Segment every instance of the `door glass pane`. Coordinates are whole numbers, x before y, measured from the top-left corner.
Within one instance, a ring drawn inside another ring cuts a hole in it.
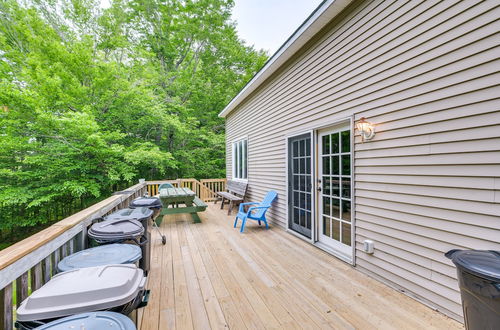
[[[331,199],[328,197],[323,197],[323,214],[326,215],[331,215],[331,210],[330,212],[331,204]]]
[[[327,176],[323,176],[323,194],[326,195],[330,195],[331,193],[330,186],[331,188],[331,178]]]
[[[339,197],[340,195],[340,186],[339,177],[332,177],[331,182],[332,189],[331,194],[333,196]]]
[[[351,244],[351,225],[347,223],[343,222],[345,223],[342,223],[342,243],[343,243],[350,246]]]
[[[330,223],[331,221],[329,217],[323,216],[323,234],[327,236],[330,236]]]
[[[351,191],[351,184],[350,177],[342,177],[342,197],[350,199]]]
[[[293,207],[294,213],[293,222],[297,224],[299,224],[299,209],[294,207],[294,209]]]
[[[299,159],[293,159],[293,164],[292,173],[297,174],[299,173]]]
[[[293,153],[294,157],[297,157],[299,154],[299,141],[294,141],[293,144]]]
[[[351,164],[350,159],[350,155],[344,155],[341,157],[342,163],[342,175],[350,175]]]
[[[306,172],[306,160],[305,158],[301,158],[300,161],[300,172],[301,174],[305,174]]]
[[[330,174],[330,157],[328,156],[323,156],[323,174],[327,174],[326,175]]]
[[[350,131],[348,130],[341,132],[341,139],[342,151],[343,153],[350,152]]]
[[[334,218],[339,218],[340,216],[340,202],[338,198],[332,198],[331,201],[331,209],[332,211],[331,216],[336,217]]]
[[[331,135],[332,139],[331,146],[332,146],[331,151],[332,154],[339,153],[339,133],[335,133]]]
[[[351,202],[342,200],[342,219],[346,221],[351,221]]]
[[[328,135],[326,135],[322,137],[322,154],[325,155],[330,154],[330,136]]]
[[[336,156],[331,156],[331,162],[332,170],[331,174],[334,175],[340,175],[339,164],[339,157],[338,155]]]
[[[332,226],[332,238],[338,241],[340,241],[340,221],[333,219]]]

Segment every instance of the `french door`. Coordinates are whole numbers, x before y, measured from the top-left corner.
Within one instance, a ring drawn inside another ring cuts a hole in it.
[[[351,153],[351,140],[350,127],[346,126],[318,131],[318,150],[317,161],[318,165],[317,188],[318,204],[317,241],[350,259],[352,256],[352,218],[351,214],[352,206],[352,181],[351,164],[352,160]]]
[[[312,224],[312,147],[310,134],[302,134],[288,139],[288,217],[289,229],[290,229],[308,238],[311,238]]]

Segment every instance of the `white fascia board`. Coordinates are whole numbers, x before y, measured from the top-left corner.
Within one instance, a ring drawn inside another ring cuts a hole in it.
[[[262,68],[244,87],[219,114],[218,116],[224,118],[232,111],[278,69],[287,61],[303,46],[327,24],[354,0],[324,0],[309,17],[276,52],[266,63]]]

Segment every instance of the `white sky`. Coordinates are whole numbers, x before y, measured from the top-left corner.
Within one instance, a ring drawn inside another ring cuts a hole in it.
[[[237,23],[237,28],[240,38],[246,41],[249,45],[253,45],[258,49],[262,49],[267,50],[271,56],[288,38],[323,0],[235,0],[235,4],[232,17]]]

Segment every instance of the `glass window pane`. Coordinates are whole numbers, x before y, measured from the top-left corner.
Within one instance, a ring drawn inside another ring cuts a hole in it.
[[[330,136],[332,136],[332,140],[331,145],[332,146],[331,151],[332,154],[339,153],[339,133],[335,133]]]
[[[306,228],[311,229],[311,212],[306,212]]]
[[[339,162],[339,156],[332,156],[331,159],[331,163],[332,169],[331,167],[332,173],[330,174],[335,175],[340,175]]]
[[[330,195],[331,193],[331,188],[330,190],[331,184],[331,178],[327,176],[323,176],[323,194],[326,195]]]
[[[306,195],[306,208],[307,210],[311,210],[311,194],[309,193],[307,194]]]
[[[349,177],[342,177],[342,197],[350,199],[351,195],[351,182]]]
[[[311,177],[310,175],[306,175],[305,178],[305,187],[304,191],[309,192],[310,192],[311,188],[312,188],[311,181]]]
[[[299,210],[298,208],[294,208],[294,214],[293,221],[295,224],[299,224],[299,218],[300,218],[299,214]]]
[[[309,157],[305,159],[306,168],[305,170],[306,172],[304,173],[309,174],[311,173],[311,158]]]
[[[300,200],[299,204],[300,208],[304,209],[305,207],[306,202],[305,199],[305,195],[304,193],[300,193]]]
[[[299,210],[300,214],[300,226],[304,227],[306,223],[305,214],[306,212],[303,210]]]
[[[351,246],[351,225],[346,223],[342,223],[342,243],[347,244],[345,245]]]
[[[323,174],[327,174],[326,175],[330,174],[330,157],[328,156],[324,156],[323,159]]]
[[[337,220],[333,219],[332,224],[332,238],[338,241],[340,241],[340,222]]]
[[[293,203],[292,205],[297,207],[299,206],[299,202],[300,198],[299,192],[294,192],[293,197],[294,198]]]
[[[298,157],[299,155],[299,145],[298,141],[294,141],[293,144],[293,152],[292,157]]]
[[[328,197],[323,197],[323,214],[326,215],[330,216],[331,214],[331,209],[330,211],[331,205],[330,198]]]
[[[305,174],[306,170],[306,160],[305,158],[301,158],[300,161],[300,172],[301,174]]]
[[[330,154],[330,136],[328,135],[326,135],[322,137],[322,153],[323,155]]]
[[[300,191],[305,191],[306,189],[306,176],[302,175],[301,176],[300,185],[299,187]]]
[[[248,142],[246,139],[244,142],[245,151],[244,155],[245,163],[244,161],[245,169],[244,178],[246,179],[248,176]]]
[[[295,190],[299,190],[299,180],[300,176],[298,175],[293,175],[293,189]]]
[[[299,159],[293,159],[293,166],[292,173],[297,174],[299,173]]]
[[[324,216],[323,219],[323,234],[326,236],[331,237],[330,232],[330,225],[331,219],[328,217]]]
[[[339,197],[340,195],[340,182],[339,177],[332,177],[331,182],[332,188],[332,192],[330,193],[334,196]]]
[[[332,213],[332,217],[339,218],[340,216],[340,203],[339,199],[335,198],[332,198],[331,200],[332,206],[331,204]]]
[[[350,152],[350,131],[349,130],[341,132],[341,138],[342,152]]]
[[[311,154],[311,139],[309,138],[305,140],[306,150],[305,156],[306,154],[306,156],[310,156]]]
[[[342,175],[350,175],[351,173],[351,166],[350,155],[344,155],[341,157],[342,163]]]
[[[300,143],[299,146],[299,153],[301,157],[304,156],[305,156],[305,142],[304,140],[300,140],[299,143]]]
[[[351,202],[342,200],[342,219],[346,221],[351,221]]]

